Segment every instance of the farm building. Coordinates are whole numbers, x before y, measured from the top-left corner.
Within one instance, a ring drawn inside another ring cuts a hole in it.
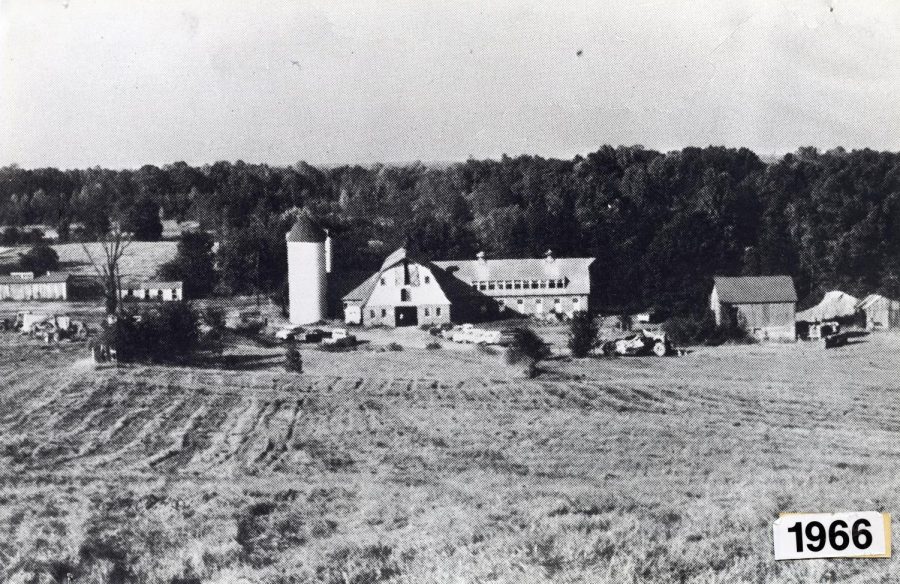
[[[856,307],[861,312],[864,319],[866,329],[872,330],[883,329],[900,329],[900,301],[890,299],[878,294],[870,294],[860,301]]]
[[[144,282],[132,282],[123,284],[120,294],[123,299],[137,300],[176,301],[183,300],[183,283],[179,281],[168,282],[160,281],[148,281]]]
[[[327,313],[328,276],[331,271],[331,240],[327,232],[317,225],[308,215],[304,214],[297,218],[292,228],[286,235],[288,258],[288,283],[289,319],[292,324],[311,324],[323,320]]]
[[[474,260],[456,261],[437,261],[433,263],[465,285],[464,301],[482,313],[489,313],[497,309],[528,315],[539,316],[553,314],[564,314],[570,316],[575,312],[587,310],[591,287],[591,276],[590,267],[594,258],[555,258],[549,250],[543,258],[515,259],[486,259],[482,252]]]
[[[852,318],[857,312],[857,306],[860,302],[858,298],[840,291],[829,291],[824,296],[821,302],[814,306],[808,309],[797,313],[796,318],[797,322],[812,323],[821,323],[827,321]]]
[[[593,258],[554,258],[549,252],[544,259],[509,259],[487,260],[481,252],[475,260],[429,262],[410,257],[402,247],[389,256],[378,271],[344,297],[345,320],[349,323],[382,324],[390,326],[433,324],[455,321],[484,319],[499,315],[506,311],[529,315],[570,314],[587,309],[591,286],[590,268]]]
[[[67,300],[69,283],[71,278],[70,274],[61,272],[50,272],[36,278],[33,272],[19,272],[6,276],[0,276],[0,300]]]
[[[455,288],[433,264],[410,257],[405,248],[399,248],[386,259],[378,271],[344,297],[344,315],[346,322],[357,324],[400,326],[451,322],[451,299]]]
[[[742,327],[759,340],[795,341],[795,314],[797,297],[793,281],[789,276],[762,276],[760,277],[715,277],[710,303],[717,325],[736,325]]]

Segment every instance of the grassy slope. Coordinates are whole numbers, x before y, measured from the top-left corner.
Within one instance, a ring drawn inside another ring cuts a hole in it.
[[[160,266],[174,258],[177,250],[177,241],[146,242],[130,242],[122,258],[120,269],[123,276],[139,280],[153,278]],[[79,275],[96,276],[96,271],[90,259],[102,264],[105,259],[101,243],[86,243],[90,257],[80,242],[51,245],[58,255],[60,262],[60,270]],[[20,254],[28,250],[29,246],[0,247],[0,264],[14,270]]]
[[[810,345],[705,349],[683,358],[552,363],[543,381],[530,382],[507,377],[487,356],[449,351],[368,354],[355,371],[342,356],[305,352],[310,375],[202,371],[160,367],[93,371],[80,362],[84,350],[13,347],[5,336],[0,347],[0,372],[7,381],[0,398],[0,562],[3,580],[22,581],[27,573],[75,572],[79,581],[102,582],[114,571],[139,581],[168,582],[175,576],[195,573],[205,582],[819,582],[894,582],[900,571],[896,560],[773,562],[770,526],[779,511],[897,510],[900,497],[895,469],[900,461],[900,407],[893,398],[900,387],[900,337],[886,335],[826,353]],[[430,376],[412,376],[423,363]]]

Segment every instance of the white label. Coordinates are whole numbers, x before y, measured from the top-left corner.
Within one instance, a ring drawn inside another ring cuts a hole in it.
[[[849,512],[847,513],[792,513],[780,515],[773,526],[775,560],[851,557],[890,557],[890,515],[876,512]]]

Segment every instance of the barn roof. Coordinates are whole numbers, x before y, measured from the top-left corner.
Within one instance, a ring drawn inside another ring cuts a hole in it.
[[[719,301],[731,304],[779,303],[797,302],[797,296],[793,281],[790,276],[761,276],[727,277],[714,277],[714,286],[718,294]]]
[[[126,280],[123,284],[123,288],[130,289],[179,289],[183,288],[183,281],[138,280]]]
[[[41,276],[33,278],[24,278],[4,275],[0,276],[0,284],[18,284],[22,285],[39,284],[62,283],[66,282],[71,278],[71,274],[64,272],[49,272]]]
[[[383,270],[379,270],[368,277],[365,281],[343,296],[343,300],[348,301],[359,301],[363,302],[367,301],[375,287]]]
[[[878,294],[870,294],[864,298],[865,299],[860,300],[856,306],[857,309],[865,309],[870,307],[874,304],[879,303],[885,303],[889,304],[893,303],[897,303],[897,301],[888,298],[882,295]]]
[[[374,273],[362,283],[344,296],[343,301],[359,301],[364,303],[368,300],[376,286],[381,274],[403,260],[428,267],[434,276],[436,282],[449,299],[462,295],[466,286],[442,270],[433,262],[423,261],[409,254],[405,248],[399,248],[387,257],[378,271]]]
[[[434,264],[468,285],[472,281],[529,280],[562,279],[569,281],[565,290],[565,294],[590,294],[590,266],[595,258],[554,258],[550,259],[527,258],[523,259],[484,259],[453,261],[435,261]],[[523,295],[529,291],[516,290],[514,294]],[[542,290],[541,294],[547,294],[547,290]]]
[[[62,283],[67,281],[71,278],[71,274],[64,272],[47,272],[47,273],[34,279],[35,282],[42,283]]]
[[[314,243],[324,242],[326,238],[326,232],[309,217],[306,215],[300,215],[295,222],[292,228],[286,237],[288,242],[316,242]]]
[[[373,274],[357,287],[343,297],[343,300],[350,301],[359,301],[366,302],[370,296],[376,285],[381,274],[401,261],[406,260],[416,263],[421,263],[410,257],[406,249],[401,247],[396,250],[385,259],[378,271]]]
[[[829,291],[824,296],[820,303],[808,309],[798,313],[795,318],[799,321],[808,322],[819,322],[836,318],[848,316],[852,316],[856,311],[860,301],[855,297],[840,291]]]

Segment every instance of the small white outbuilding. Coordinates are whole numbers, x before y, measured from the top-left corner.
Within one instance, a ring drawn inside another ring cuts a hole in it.
[[[890,329],[900,329],[900,301],[891,299],[879,294],[870,294],[858,303],[856,308],[863,313],[866,330]]]

